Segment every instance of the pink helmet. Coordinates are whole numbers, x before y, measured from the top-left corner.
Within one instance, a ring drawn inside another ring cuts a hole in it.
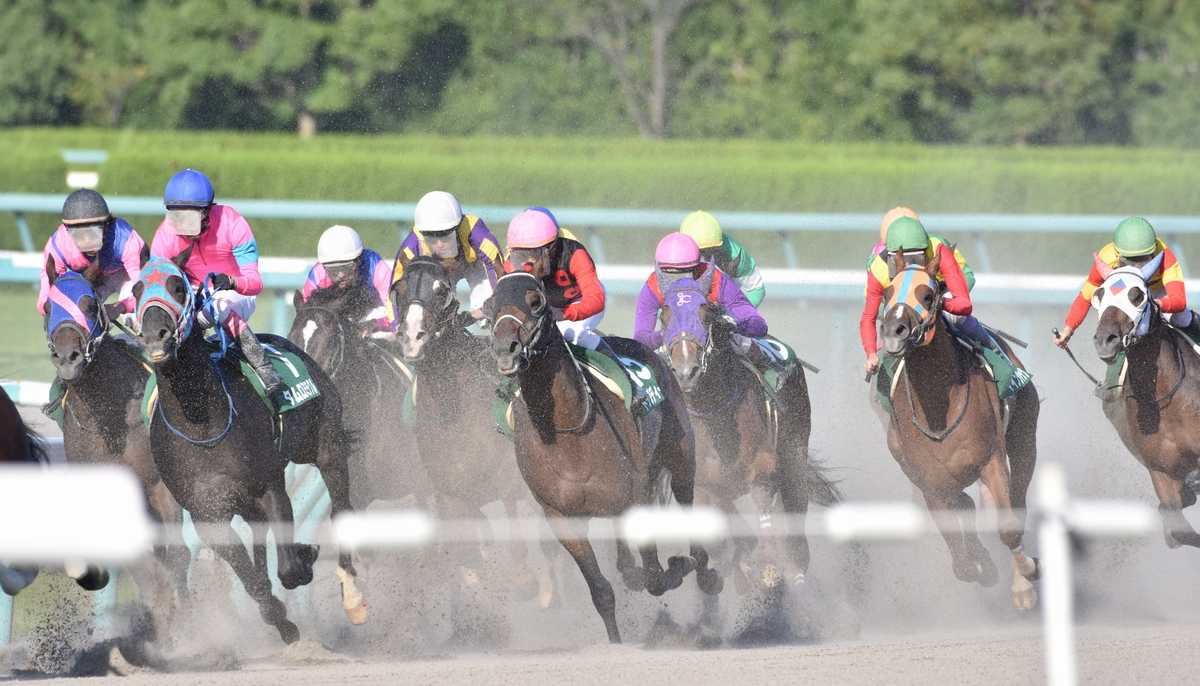
[[[656,248],[655,255],[656,266],[670,268],[685,268],[694,267],[700,263],[700,250],[695,240],[689,235],[679,232],[673,232],[661,239]]]
[[[509,223],[506,236],[507,245],[508,249],[530,249],[542,247],[554,241],[558,235],[558,228],[553,219],[545,213],[537,210],[525,210],[513,218]]]

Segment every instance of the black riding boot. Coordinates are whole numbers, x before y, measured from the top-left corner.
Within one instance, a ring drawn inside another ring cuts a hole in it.
[[[254,333],[248,326],[244,326],[238,337],[240,347],[244,356],[254,369],[263,383],[267,396],[275,407],[279,408],[287,402],[283,395],[286,387],[266,356],[265,352]]]
[[[1188,336],[1194,344],[1200,344],[1200,316],[1193,312],[1190,323],[1186,327],[1182,327],[1182,331]]]

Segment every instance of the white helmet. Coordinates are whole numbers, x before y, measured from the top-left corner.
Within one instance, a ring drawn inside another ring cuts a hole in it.
[[[360,236],[352,227],[341,225],[334,225],[325,230],[320,237],[317,250],[318,260],[321,264],[344,262],[356,259],[363,251],[364,247]]]
[[[450,193],[443,191],[432,191],[425,194],[418,202],[415,209],[414,229],[419,233],[427,231],[432,232],[446,231],[457,227],[461,222],[463,214],[459,201]]]

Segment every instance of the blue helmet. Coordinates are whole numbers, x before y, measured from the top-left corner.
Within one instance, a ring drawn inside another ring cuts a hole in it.
[[[199,171],[188,168],[174,174],[166,185],[164,192],[164,204],[167,208],[176,207],[185,207],[206,208],[213,204],[214,196],[214,189],[206,175]]]
[[[558,221],[554,214],[548,209],[544,207],[538,206],[531,206],[526,209],[539,212],[549,217],[553,221],[556,228],[560,228]]]

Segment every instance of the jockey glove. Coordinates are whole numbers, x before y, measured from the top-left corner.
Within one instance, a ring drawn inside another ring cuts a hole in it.
[[[235,287],[233,279],[228,274],[216,274],[212,277],[213,289],[216,291],[229,290],[233,290]]]

